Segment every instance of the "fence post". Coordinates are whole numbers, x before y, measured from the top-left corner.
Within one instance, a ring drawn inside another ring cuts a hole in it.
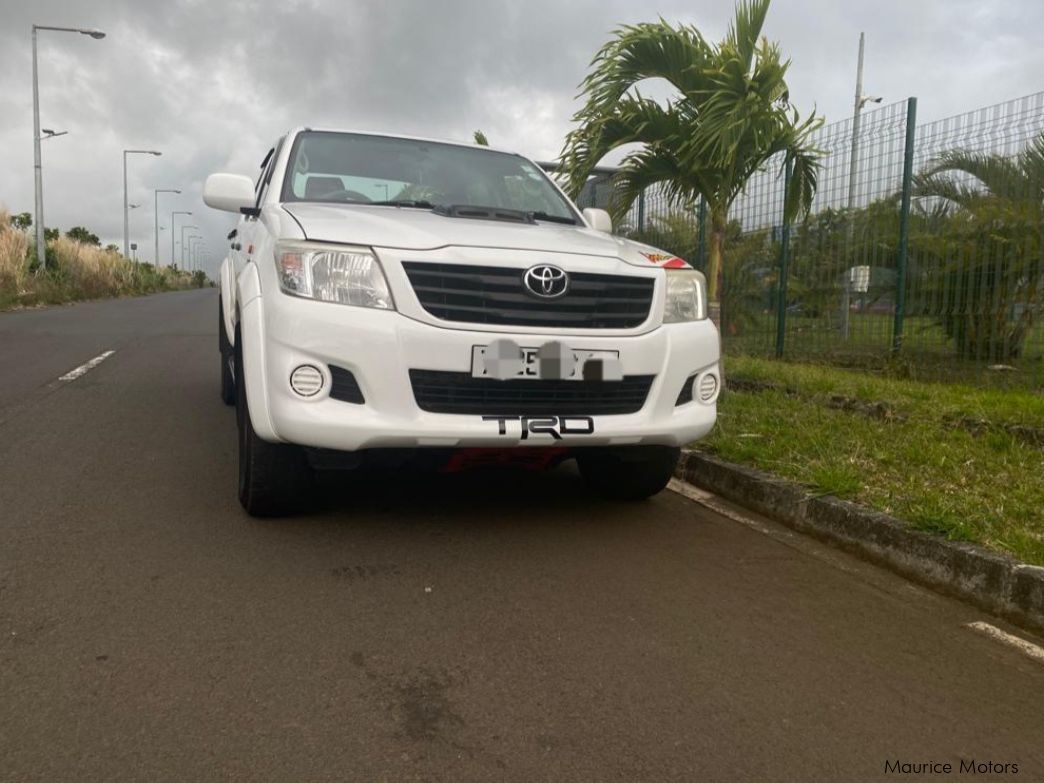
[[[903,341],[903,332],[906,302],[906,283],[908,260],[908,240],[913,170],[913,162],[916,120],[917,97],[909,97],[908,102],[906,124],[906,133],[902,187],[898,253],[897,264],[897,281],[892,346],[892,352],[897,353],[901,350]]]
[[[698,210],[698,267],[702,272],[706,273],[707,262],[706,251],[706,205],[705,198],[701,195]]]
[[[792,172],[792,161],[788,158],[785,164],[782,233],[780,250],[776,338],[775,347],[776,358],[782,358],[784,353],[787,301],[787,287],[789,272],[790,236],[790,222],[787,216],[787,202]]]
[[[643,189],[640,193],[638,199],[638,213],[637,215],[638,231],[644,233],[646,220],[646,207],[645,190]]]

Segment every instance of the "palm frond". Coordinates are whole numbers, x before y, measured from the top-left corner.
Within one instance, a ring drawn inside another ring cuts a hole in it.
[[[659,186],[661,193],[669,203],[691,205],[697,200],[701,188],[698,177],[684,171],[675,157],[669,150],[661,147],[647,147],[627,155],[620,170],[614,177],[610,208],[614,221],[620,222],[640,195],[652,186]]]
[[[1011,156],[972,152],[964,150],[951,150],[937,157],[914,178],[915,190],[923,195],[938,196],[961,206],[965,206],[987,195],[1011,201],[1041,202],[1044,198],[1044,134],[1040,134],[1018,155]]]
[[[737,4],[734,20],[729,29],[725,42],[734,49],[740,66],[744,72],[750,72],[755,52],[769,8],[770,0],[742,0]]]
[[[647,79],[661,78],[671,83],[680,93],[687,94],[697,87],[699,66],[707,56],[708,47],[698,30],[690,26],[673,27],[661,19],[658,23],[646,23],[622,27],[615,31],[614,38],[604,45],[592,61],[592,70],[581,85],[582,94],[587,94],[587,102],[574,119],[578,121],[601,114],[611,107],[636,84]]]

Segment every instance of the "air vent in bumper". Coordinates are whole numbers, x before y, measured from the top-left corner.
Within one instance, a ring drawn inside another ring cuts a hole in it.
[[[330,397],[337,400],[357,404],[363,404],[365,400],[355,377],[351,371],[331,365],[329,369],[331,377],[331,384]]]
[[[643,408],[655,375],[625,376],[621,381],[580,381],[476,378],[467,373],[410,369],[409,373],[415,399],[421,410],[436,413],[486,415],[611,415],[635,413]]]

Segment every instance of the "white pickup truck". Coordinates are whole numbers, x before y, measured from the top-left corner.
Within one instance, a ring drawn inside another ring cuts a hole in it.
[[[593,209],[578,210],[537,164],[523,156],[479,146],[389,135],[299,128],[283,136],[265,156],[257,181],[239,174],[215,174],[206,179],[205,204],[240,215],[220,275],[219,339],[222,399],[237,408],[239,431],[239,498],[250,515],[292,514],[309,502],[314,471],[422,459],[448,471],[492,463],[544,467],[575,458],[587,483],[613,499],[642,499],[665,488],[683,446],[712,429],[721,382],[718,333],[707,315],[705,278],[679,258],[612,234],[608,213]]]

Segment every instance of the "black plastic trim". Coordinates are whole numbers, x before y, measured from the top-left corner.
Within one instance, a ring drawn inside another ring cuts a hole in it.
[[[348,370],[330,364],[329,369],[331,377],[331,383],[330,398],[344,402],[356,404],[364,404],[365,400],[354,374]]]

